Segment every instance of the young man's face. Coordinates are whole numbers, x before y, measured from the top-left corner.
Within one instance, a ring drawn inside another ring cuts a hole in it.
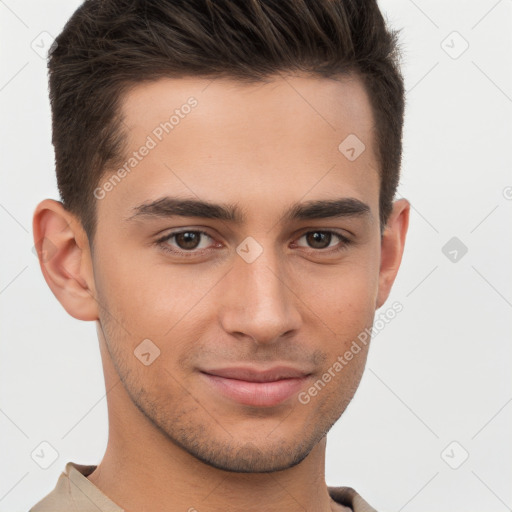
[[[164,79],[134,87],[123,100],[124,125],[128,135],[126,176],[112,180],[115,169],[107,173],[96,191],[98,220],[92,264],[100,327],[114,365],[132,402],[168,438],[199,459],[224,470],[261,472],[287,468],[303,460],[345,410],[359,383],[368,351],[365,345],[341,371],[332,371],[333,365],[372,323],[375,311],[385,301],[398,268],[405,235],[407,208],[399,200],[391,217],[390,231],[381,246],[379,218],[379,180],[373,119],[368,97],[356,78],[340,81],[288,76],[266,84],[246,85],[227,80]],[[279,366],[291,367],[307,375],[304,379],[270,384],[248,384],[204,374],[238,366],[260,371]],[[240,219],[210,218],[204,214],[180,216],[165,208],[138,208],[167,197],[234,207]],[[320,212],[315,218],[295,218],[287,212],[294,204],[351,199],[353,213],[331,217]],[[311,393],[307,392],[331,367],[331,380]],[[161,239],[178,231],[187,233],[165,240]],[[110,179],[116,186],[104,185]]]

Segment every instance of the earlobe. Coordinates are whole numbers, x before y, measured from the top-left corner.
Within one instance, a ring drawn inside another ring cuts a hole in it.
[[[380,308],[385,302],[389,295],[400,265],[404,249],[409,220],[410,208],[410,204],[407,200],[402,198],[393,203],[393,209],[390,215],[382,237],[381,246],[381,257],[379,277],[379,286],[376,303],[376,309]]]
[[[33,234],[40,265],[44,278],[55,296],[70,315],[77,319],[86,321],[98,319],[98,311],[95,294],[90,251],[87,236],[76,217],[64,208],[63,203],[50,199],[44,199],[36,208],[33,218]]]

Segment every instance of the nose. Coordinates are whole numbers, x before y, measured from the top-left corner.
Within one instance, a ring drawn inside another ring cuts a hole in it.
[[[301,322],[301,316],[297,306],[300,302],[297,296],[297,290],[293,290],[293,284],[286,270],[286,266],[272,250],[266,248],[256,260],[250,263],[237,255],[233,267],[223,280],[219,298],[221,305],[219,311],[221,324],[225,331],[232,335],[241,339],[245,337],[250,339],[259,344],[273,344],[283,337],[291,335],[299,329]]]

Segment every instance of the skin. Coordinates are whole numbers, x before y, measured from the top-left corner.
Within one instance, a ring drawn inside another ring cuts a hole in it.
[[[270,83],[246,85],[228,79],[164,79],[134,86],[123,99],[122,110],[128,135],[126,155],[138,149],[155,128],[193,95],[199,104],[97,204],[98,225],[93,252],[79,221],[57,201],[46,199],[39,204],[34,215],[34,238],[51,240],[53,257],[40,260],[42,271],[51,290],[69,314],[80,320],[96,321],[107,391],[109,436],[105,457],[88,479],[127,512],[147,510],[217,512],[229,510],[308,511],[349,510],[330,499],[324,477],[326,433],[340,417],[355,393],[365,366],[367,345],[307,405],[299,402],[296,395],[273,407],[246,406],[220,395],[205,383],[198,369],[244,365],[266,368],[280,364],[309,369],[313,374],[301,390],[307,390],[348,349],[359,333],[372,326],[375,311],[385,303],[401,262],[411,207],[406,199],[396,201],[382,238],[378,214],[379,179],[370,102],[360,80],[351,76],[337,81],[298,75],[278,75]],[[135,206],[169,195],[239,205],[247,218],[239,225],[223,220],[192,217],[138,218],[128,220]],[[284,222],[283,213],[293,202],[352,197],[369,205],[369,215]],[[196,250],[175,238],[163,243],[172,249],[197,253],[191,258],[167,253],[153,242],[177,228],[201,229],[208,232]],[[352,132],[367,148],[355,161],[349,161],[337,147]],[[133,353],[143,339],[151,339],[161,354],[147,367]],[[235,250],[250,235],[264,250],[256,260],[248,264]],[[333,234],[330,241],[316,242],[305,234],[328,229],[346,236],[353,242],[346,245]],[[340,252],[326,252],[342,245]],[[111,170],[100,185],[113,175]]]

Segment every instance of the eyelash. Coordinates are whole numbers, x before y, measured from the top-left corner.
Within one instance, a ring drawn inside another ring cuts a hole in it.
[[[192,233],[198,233],[213,239],[208,233],[202,230],[194,229],[185,229],[167,234],[154,242],[159,248],[165,252],[182,257],[195,257],[199,255],[203,255],[212,249],[192,250],[190,251],[171,249],[167,242],[179,234],[191,232]],[[327,233],[339,238],[342,243],[334,248],[326,249],[310,249],[313,253],[333,254],[346,250],[351,243],[352,245],[352,240],[332,230],[318,230],[305,231],[299,238],[299,239],[311,233]]]

